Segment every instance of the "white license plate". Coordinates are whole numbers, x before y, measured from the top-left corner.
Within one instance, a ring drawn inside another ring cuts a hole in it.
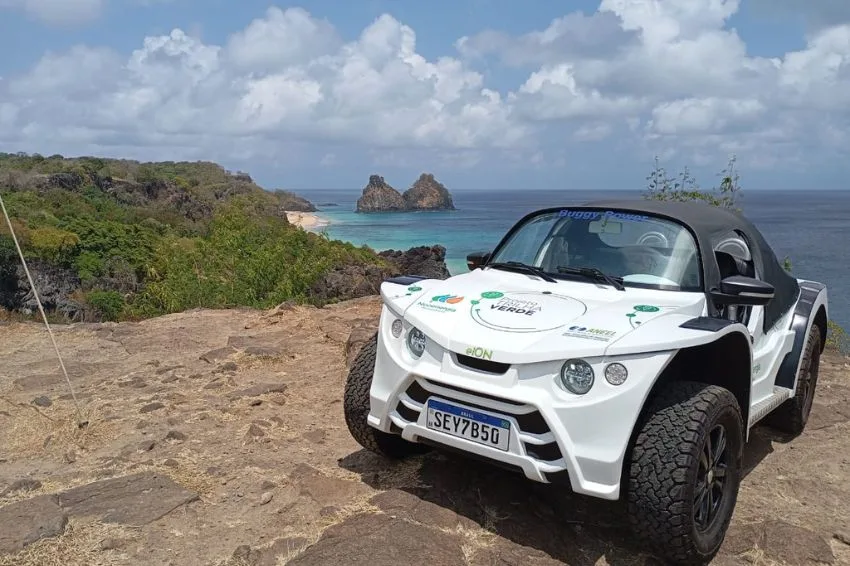
[[[445,433],[481,444],[507,451],[509,446],[510,426],[509,421],[470,409],[456,406],[431,398],[428,402],[427,411],[427,428]]]

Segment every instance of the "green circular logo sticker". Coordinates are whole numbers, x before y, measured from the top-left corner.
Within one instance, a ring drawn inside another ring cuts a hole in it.
[[[650,305],[637,305],[635,306],[634,307],[635,311],[642,312],[657,312],[660,310],[659,307],[654,306]]]
[[[481,295],[482,298],[491,299],[496,299],[500,298],[504,296],[504,293],[495,291],[489,291],[487,292],[483,292]]]
[[[470,301],[472,305],[476,305],[479,304],[480,301],[476,300],[472,300]]]
[[[412,287],[408,287],[408,290],[412,292],[422,291],[421,290],[423,289],[421,287],[415,286],[410,286]]]

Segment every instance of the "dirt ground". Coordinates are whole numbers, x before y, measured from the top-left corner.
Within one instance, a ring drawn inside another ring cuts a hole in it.
[[[577,497],[481,463],[435,453],[393,464],[362,450],[347,433],[342,414],[342,393],[349,360],[377,322],[378,299],[366,298],[325,308],[281,307],[272,311],[194,311],[136,323],[54,326],[87,425],[81,427],[44,327],[33,323],[0,324],[0,565],[305,565],[625,565],[657,564],[652,558],[636,553],[618,505]],[[831,353],[823,358],[818,393],[808,429],[790,442],[759,426],[748,445],[748,469],[731,529],[716,564],[850,564],[850,360]]]

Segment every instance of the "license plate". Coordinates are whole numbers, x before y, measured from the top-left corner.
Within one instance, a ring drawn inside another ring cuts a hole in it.
[[[430,399],[427,405],[427,428],[436,430],[481,444],[497,448],[504,451],[508,451],[510,426],[509,421],[470,409],[458,407],[441,401]]]

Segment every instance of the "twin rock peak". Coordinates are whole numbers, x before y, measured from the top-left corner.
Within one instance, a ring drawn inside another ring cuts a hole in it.
[[[423,173],[413,185],[402,194],[387,183],[381,175],[371,175],[368,183],[357,202],[356,212],[394,212],[417,211],[455,210],[451,195],[448,190],[429,173]]]

